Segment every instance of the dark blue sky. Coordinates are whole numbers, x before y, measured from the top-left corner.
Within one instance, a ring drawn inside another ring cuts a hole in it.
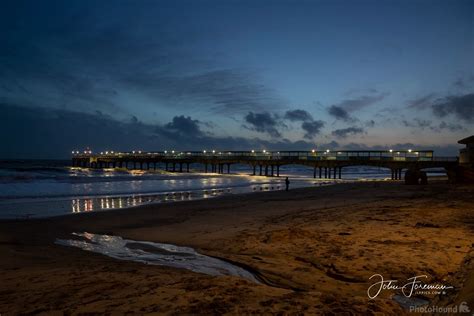
[[[433,148],[441,154],[456,154],[456,140],[473,133],[474,122],[474,1],[188,1],[72,1],[2,1],[0,5],[0,106],[2,110],[0,133],[4,139],[0,154],[4,158],[37,157],[64,157],[72,150],[89,146],[94,150],[235,149],[266,148],[270,149],[353,148]]]

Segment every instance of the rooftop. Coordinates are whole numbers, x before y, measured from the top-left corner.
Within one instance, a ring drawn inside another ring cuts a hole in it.
[[[460,140],[457,142],[460,144],[470,144],[474,143],[474,135],[472,135],[468,137]]]

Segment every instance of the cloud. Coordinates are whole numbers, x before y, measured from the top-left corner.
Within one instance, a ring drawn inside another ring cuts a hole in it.
[[[465,129],[462,125],[454,123],[447,123],[444,121],[442,121],[438,126],[439,129],[441,130],[446,129],[452,132],[461,131],[465,130]]]
[[[419,128],[419,129],[432,128],[432,121],[428,120],[424,120],[419,118],[416,118],[412,121],[402,120],[402,124],[406,127]]]
[[[443,118],[452,115],[461,120],[472,123],[474,119],[474,93],[471,93],[460,96],[448,96],[440,100],[436,103],[431,106],[434,115],[439,118]]]
[[[25,158],[47,158],[56,159],[67,158],[72,150],[82,150],[88,147],[95,151],[110,150],[121,151],[142,150],[146,151],[167,150],[201,150],[205,149],[228,150],[248,150],[252,149],[283,150],[310,150],[315,147],[315,143],[303,141],[291,141],[284,138],[271,141],[255,138],[233,137],[219,137],[210,135],[201,129],[204,124],[190,117],[184,116],[176,116],[169,122],[165,124],[149,124],[136,120],[119,121],[109,115],[75,112],[67,110],[17,106],[9,104],[0,104],[2,111],[0,118],[0,134],[12,136],[7,137],[0,147],[0,158],[8,159]]]
[[[474,75],[470,75],[468,76],[463,76],[458,78],[453,84],[455,87],[462,90],[462,89],[466,89],[472,87],[474,82]]]
[[[354,98],[344,100],[337,104],[332,105],[327,108],[327,113],[337,120],[341,120],[347,122],[354,122],[359,121],[354,117],[349,114],[351,113],[360,110],[366,107],[374,104],[384,99],[390,93],[380,93],[374,94],[365,95]],[[374,93],[378,93],[375,89],[370,91]]]
[[[408,101],[408,107],[413,108],[424,108],[429,107],[436,96],[436,94],[435,93],[431,93],[424,96],[414,99]]]
[[[308,121],[313,121],[313,118],[311,114],[304,110],[298,109],[294,110],[290,110],[286,111],[285,116],[284,114],[284,119],[294,122],[299,121],[303,122]]]
[[[350,135],[354,135],[364,133],[364,129],[362,128],[357,127],[353,126],[354,127],[349,127],[347,128],[334,130],[331,134],[339,138],[345,138],[349,136]]]
[[[412,121],[402,120],[403,126],[412,128],[418,130],[423,130],[428,129],[434,132],[440,133],[444,130],[447,130],[453,132],[465,130],[465,129],[462,125],[443,121],[438,124],[435,123],[430,120],[426,120],[418,118],[414,118]]]
[[[294,122],[301,122],[301,129],[305,132],[303,137],[307,139],[311,139],[315,136],[321,133],[321,129],[325,126],[325,122],[320,120],[314,120],[311,114],[304,110],[298,109],[294,110],[289,110],[284,114],[284,119]]]
[[[0,118],[0,134],[10,136],[5,138],[0,149],[0,158],[7,159],[36,158],[44,158],[57,159],[68,158],[71,150],[80,150],[90,147],[93,151],[112,150],[120,151],[143,150],[147,151],[168,150],[195,150],[199,151],[205,149],[228,150],[259,150],[263,149],[272,150],[310,150],[314,148],[375,150],[391,148],[396,149],[431,149],[436,151],[436,155],[456,155],[461,146],[456,144],[443,145],[391,144],[369,146],[358,143],[351,143],[342,145],[334,141],[320,144],[306,141],[291,141],[285,138],[271,141],[255,138],[233,137],[215,137],[205,133],[201,130],[197,135],[191,134],[186,135],[176,129],[182,124],[173,124],[174,119],[168,123],[161,125],[143,123],[139,121],[119,121],[107,115],[91,114],[55,109],[24,107],[7,104],[0,104],[2,111]],[[174,129],[166,128],[169,123]],[[186,120],[195,121],[191,118],[185,117]]]
[[[135,115],[144,120],[148,120],[149,114],[161,109],[188,109],[192,106],[207,114],[212,113],[217,115],[244,114],[250,111],[262,111],[283,107],[284,101],[276,92],[265,85],[256,69],[230,68],[228,62],[215,51],[209,51],[209,40],[216,41],[209,32],[202,32],[191,26],[196,20],[183,21],[174,17],[180,13],[177,8],[163,6],[151,2],[138,5],[124,3],[112,9],[104,4],[89,5],[85,2],[72,4],[47,2],[40,5],[32,3],[22,10],[14,6],[2,14],[2,40],[0,44],[0,87],[3,102],[33,106],[45,106],[55,108],[63,108],[90,113],[99,108],[104,112],[119,118]],[[105,19],[102,12],[110,12]],[[51,10],[62,14],[51,15]]]
[[[262,133],[266,133],[273,137],[280,137],[281,135],[277,128],[279,126],[278,117],[267,112],[258,113],[250,112],[244,117],[246,123],[250,125],[244,125],[245,128],[256,131]]]
[[[305,131],[304,138],[308,139],[312,139],[315,136],[320,133],[321,129],[324,127],[325,123],[319,120],[317,121],[303,122],[301,128]]]
[[[328,108],[328,113],[332,116],[338,120],[348,121],[352,121],[353,119],[346,110],[339,106],[333,105]]]
[[[368,127],[374,127],[376,123],[375,122],[374,120],[370,120],[366,121],[365,125]]]
[[[257,74],[237,69],[218,69],[220,70],[202,71],[193,75],[181,74],[164,74],[160,72],[144,73],[135,73],[125,79],[126,84],[133,89],[157,99],[166,101],[176,107],[183,107],[192,103],[199,104],[210,112],[223,115],[240,114],[250,111],[263,111],[269,108],[273,109],[283,107],[283,102],[273,91],[257,81],[261,82]]]
[[[172,120],[172,122],[167,123],[164,128],[184,136],[188,136],[192,135],[198,137],[204,134],[201,130],[199,125],[201,121],[197,120],[193,120],[190,116],[186,117],[182,115],[180,116],[175,116]]]
[[[386,93],[379,93],[381,94],[369,95],[365,95],[355,98],[350,99],[346,99],[337,104],[333,105],[339,108],[341,108],[347,112],[351,112],[359,110],[363,108],[374,104],[382,100],[387,96],[390,94]]]

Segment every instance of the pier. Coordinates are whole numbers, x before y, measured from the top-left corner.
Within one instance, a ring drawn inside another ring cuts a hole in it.
[[[222,174],[231,172],[231,166],[237,164],[249,165],[251,174],[260,176],[279,177],[281,165],[301,165],[313,168],[313,178],[341,179],[344,166],[370,166],[390,169],[392,180],[401,180],[405,172],[405,182],[424,182],[426,177],[424,169],[435,168],[444,168],[450,178],[455,175],[458,164],[458,157],[435,157],[431,150],[408,150],[401,151],[394,150],[376,151],[355,151],[351,150],[339,151],[318,151],[314,150],[308,151],[215,151],[171,151],[149,152],[136,151],[128,152],[102,152],[97,154],[87,150],[82,152],[72,151],[72,166],[87,168],[116,168],[146,170],[155,170],[159,168],[171,172],[190,172],[190,166],[194,164],[201,164],[202,171]]]

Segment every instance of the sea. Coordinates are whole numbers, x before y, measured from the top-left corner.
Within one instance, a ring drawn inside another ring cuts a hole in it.
[[[202,165],[191,165],[190,173],[175,173],[162,170],[90,169],[72,167],[69,160],[2,160],[0,164],[0,219],[26,219],[55,216],[133,207],[146,204],[174,202],[213,198],[232,194],[284,190],[286,176],[290,181],[290,188],[315,187],[350,181],[390,180],[390,170],[383,168],[359,166],[342,168],[342,179],[325,179],[313,178],[313,168],[295,165],[281,166],[279,177],[251,176],[252,170],[248,165],[232,165],[230,174],[205,173]],[[435,169],[429,171],[428,175],[444,175],[443,170]]]

